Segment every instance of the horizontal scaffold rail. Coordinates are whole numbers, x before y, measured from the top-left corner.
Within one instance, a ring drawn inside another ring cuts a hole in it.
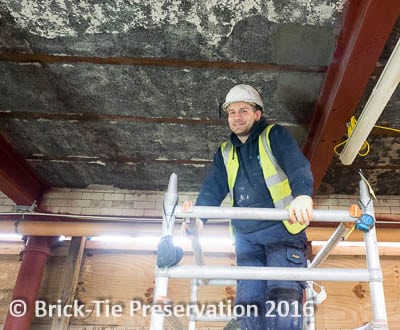
[[[195,206],[189,211],[184,211],[181,206],[177,206],[175,212],[175,217],[188,218],[224,219],[240,219],[263,220],[269,220],[274,221],[279,220],[288,219],[288,210],[271,208],[254,208],[207,206]],[[354,222],[359,218],[352,217],[348,210],[313,210],[313,221],[330,222]]]
[[[156,275],[161,277],[178,278],[219,279],[228,280],[235,279],[270,280],[307,281],[338,281],[357,282],[382,281],[382,274],[378,268],[376,271],[364,269],[327,268],[321,269],[277,267],[249,267],[243,266],[239,267],[213,266],[182,265],[169,268],[169,269],[159,269]]]

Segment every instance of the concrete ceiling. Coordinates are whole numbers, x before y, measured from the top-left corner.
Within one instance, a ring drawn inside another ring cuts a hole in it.
[[[352,166],[343,166],[333,152],[333,146],[344,138],[346,123],[354,113],[359,115],[370,94],[400,35],[399,2],[388,0],[347,1],[343,0],[186,1],[170,0],[134,1],[122,0],[82,1],[60,0],[23,1],[3,0],[0,4],[0,125],[2,160],[0,167],[0,189],[15,200],[23,195],[26,202],[37,197],[48,187],[87,187],[93,185],[110,185],[122,189],[165,190],[170,173],[178,173],[179,191],[197,191],[210,165],[213,154],[220,144],[229,134],[224,116],[219,108],[228,89],[238,83],[248,83],[257,88],[263,96],[268,120],[284,124],[293,132],[312,163],[318,193],[357,193],[358,169],[362,168],[378,195],[400,195],[400,140],[398,134],[375,129],[368,140],[372,150],[365,159],[358,157]],[[400,91],[398,87],[377,124],[400,129]]]

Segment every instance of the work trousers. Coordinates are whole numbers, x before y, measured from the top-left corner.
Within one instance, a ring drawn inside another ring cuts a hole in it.
[[[256,330],[273,330],[288,329],[293,330],[302,329],[303,293],[305,283],[297,281],[275,280],[238,280],[235,302],[235,309],[244,315],[237,315],[237,319],[241,329]],[[305,253],[306,245],[306,236],[305,232],[293,235],[288,232],[282,223],[277,223],[267,228],[251,233],[242,233],[235,230],[235,239],[236,261],[238,266],[279,267],[306,267],[307,262]]]

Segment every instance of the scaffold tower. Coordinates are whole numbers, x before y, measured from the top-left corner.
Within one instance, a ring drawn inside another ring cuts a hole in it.
[[[198,236],[193,240],[192,244],[196,265],[180,265],[163,268],[156,268],[155,275],[154,304],[160,303],[160,297],[168,297],[168,283],[170,278],[184,278],[191,279],[190,304],[196,304],[199,285],[234,285],[237,279],[265,280],[319,281],[369,282],[373,320],[359,329],[388,329],[383,283],[383,278],[380,263],[375,224],[374,210],[368,183],[361,174],[360,185],[360,212],[352,212],[348,210],[313,210],[313,221],[340,223],[325,245],[314,258],[307,268],[267,267],[257,267],[209,266],[204,264]],[[288,210],[280,209],[195,206],[188,211],[178,205],[177,183],[178,179],[176,174],[172,174],[164,197],[163,210],[162,236],[172,235],[176,218],[189,219],[201,218],[216,219],[280,220],[288,218]],[[364,234],[367,268],[318,268],[341,239],[352,229],[361,230]],[[192,314],[189,318],[189,325],[184,327],[179,319],[171,315],[168,319],[175,329],[186,329],[195,330],[196,322],[229,321],[231,317],[227,315],[216,318]],[[165,314],[157,309],[153,309],[151,317],[150,330],[164,330]],[[315,329],[315,318],[311,315],[304,318],[304,329],[310,330]],[[313,306],[315,302],[312,296],[312,291],[306,289],[306,301],[311,301]]]

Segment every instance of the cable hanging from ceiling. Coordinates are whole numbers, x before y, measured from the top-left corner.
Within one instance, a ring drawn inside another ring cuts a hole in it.
[[[355,116],[352,116],[350,120],[351,121],[347,123],[347,138],[336,145],[335,145],[333,149],[336,155],[340,157],[340,153],[337,149],[346,144],[352,134],[355,127],[357,123]],[[358,153],[359,156],[363,157],[367,156],[370,151],[370,145],[367,140],[365,140],[360,149]],[[393,128],[379,125],[374,125],[375,128],[377,128],[394,132],[400,134],[400,129]]]

